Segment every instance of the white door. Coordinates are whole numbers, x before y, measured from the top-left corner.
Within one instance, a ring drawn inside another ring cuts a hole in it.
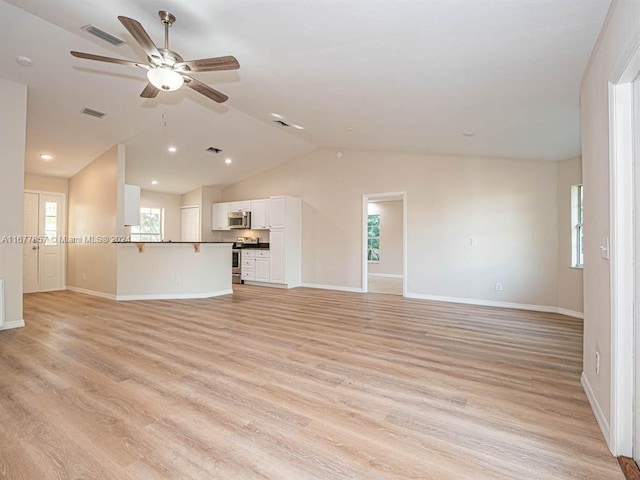
[[[25,241],[23,245],[23,293],[32,293],[38,291],[38,243],[33,243],[30,239],[37,239],[39,232],[39,220],[38,216],[39,208],[39,195],[35,193],[24,193],[24,229]]]
[[[29,293],[64,289],[65,285],[64,274],[65,255],[62,240],[65,229],[65,198],[64,194],[25,192],[24,197],[24,229],[25,241],[23,249],[23,293]]]
[[[181,241],[192,242],[198,242],[201,240],[200,229],[199,206],[181,207]]]

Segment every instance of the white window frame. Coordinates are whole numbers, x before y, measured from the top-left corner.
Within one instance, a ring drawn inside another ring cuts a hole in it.
[[[141,207],[139,212],[140,216],[140,224],[142,223],[142,218],[143,214],[152,214],[156,212],[159,214],[160,220],[160,232],[139,232],[140,226],[132,226],[130,238],[132,242],[159,242],[163,240],[164,236],[165,213],[164,208],[150,207]],[[147,239],[141,239],[144,237],[153,237],[153,240]]]

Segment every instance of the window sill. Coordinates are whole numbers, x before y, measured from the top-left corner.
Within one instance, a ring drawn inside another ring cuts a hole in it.
[[[368,261],[368,264],[378,264],[381,262],[379,261]]]
[[[584,266],[571,266],[570,268],[572,269],[583,270],[584,268]]]

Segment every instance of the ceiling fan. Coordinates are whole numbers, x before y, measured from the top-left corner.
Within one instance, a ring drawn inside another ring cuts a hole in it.
[[[229,97],[190,76],[190,72],[201,72],[231,70],[239,69],[239,64],[235,57],[228,56],[186,61],[179,54],[169,49],[169,29],[176,20],[174,15],[166,11],[159,11],[158,14],[165,30],[164,48],[158,49],[140,23],[133,19],[122,16],[117,17],[120,21],[147,54],[148,64],[74,51],[69,52],[75,57],[136,67],[147,70],[148,83],[140,95],[144,98],[155,98],[160,91],[175,91],[185,85],[195,91],[219,103],[225,102]]]

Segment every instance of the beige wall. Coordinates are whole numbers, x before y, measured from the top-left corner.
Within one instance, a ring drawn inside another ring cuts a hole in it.
[[[69,180],[65,178],[45,176],[32,174],[25,174],[24,180],[25,184],[24,186],[26,190],[33,190],[47,192],[52,192],[68,194]]]
[[[163,240],[172,241],[180,241],[181,228],[180,219],[181,195],[170,194],[141,190],[140,206],[146,208],[163,208],[165,216],[164,229],[164,236]]]
[[[581,157],[557,162],[558,174],[558,267],[557,273],[558,283],[558,296],[557,307],[575,312],[583,312],[583,272],[581,268],[572,268],[572,242],[573,231],[571,219],[572,210],[571,187],[582,183]]]
[[[621,72],[627,60],[640,43],[640,1],[613,1],[609,15],[582,81],[581,90],[583,177],[584,191],[584,230],[585,234],[584,271],[584,373],[605,418],[610,420],[611,414],[611,329],[610,262],[600,257],[601,240],[610,237],[609,144],[609,119],[608,90],[610,81],[615,81],[614,75]],[[595,372],[595,352],[600,351],[601,364],[599,376]]]
[[[557,298],[557,168],[556,163],[502,159],[348,151],[338,160],[333,150],[320,149],[252,178],[225,189],[222,194],[225,201],[267,197],[276,194],[294,195],[303,198],[303,283],[361,288],[361,224],[362,194],[406,191],[408,218],[408,269],[407,273],[408,292],[415,295],[466,298],[547,306],[555,306]],[[495,282],[503,283],[503,292],[495,292]],[[477,239],[477,246],[470,246],[470,237]]]
[[[118,232],[119,202],[119,151],[122,146],[114,146],[70,179],[69,184],[68,236],[82,238],[82,243],[68,243],[67,282],[68,286],[109,295],[116,295],[117,271],[117,254],[115,245],[111,241],[113,236]],[[90,241],[85,237],[94,237],[95,242]],[[104,243],[97,242],[99,236]]]
[[[385,201],[381,202],[369,202],[368,214],[380,214],[380,263],[368,263],[368,270],[369,274],[373,274],[402,275],[403,271],[402,257],[403,253],[403,201]]]
[[[0,215],[0,236],[19,236],[23,234],[23,204],[27,93],[26,86],[0,78],[0,103],[2,112],[0,116],[0,163],[2,167],[0,178],[0,203],[2,207]],[[19,242],[11,243],[0,242],[0,278],[4,279],[5,317],[2,323],[0,315],[0,328],[5,327],[18,326],[22,324],[23,314],[22,291],[23,293],[22,246]]]

